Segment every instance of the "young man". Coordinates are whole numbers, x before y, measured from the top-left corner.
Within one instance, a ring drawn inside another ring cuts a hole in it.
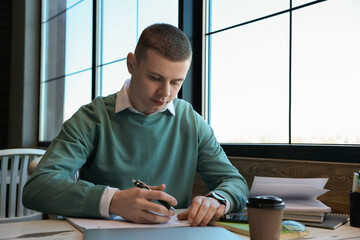
[[[205,226],[213,219],[217,219],[227,212],[243,209],[248,192],[248,188],[245,180],[231,164],[216,139],[212,130],[199,114],[195,112],[189,103],[176,98],[185,78],[191,62],[192,54],[190,43],[184,33],[177,28],[166,24],[154,24],[145,29],[141,35],[134,54],[130,52],[127,57],[127,66],[132,79],[127,80],[120,92],[106,97],[98,97],[91,103],[80,108],[69,120],[64,123],[59,134],[53,141],[24,188],[23,202],[26,207],[51,214],[82,217],[110,217],[110,214],[116,214],[130,221],[141,223],[160,223],[168,221],[175,213],[154,200],[161,200],[179,208],[188,208],[184,212],[178,215],[178,219],[187,219],[195,226]],[[198,196],[193,199],[189,208],[192,187],[197,170],[211,191],[208,196]],[[140,180],[152,186],[152,191],[135,187],[131,179]],[[71,179],[79,169],[80,178],[77,182]]]

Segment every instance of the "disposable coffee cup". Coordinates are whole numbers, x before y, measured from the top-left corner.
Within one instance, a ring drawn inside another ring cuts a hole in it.
[[[265,195],[263,196],[255,196],[248,199],[246,204],[248,213],[248,219],[250,230],[250,238],[253,240],[279,240],[282,226],[283,211],[285,204],[281,198],[274,196]]]

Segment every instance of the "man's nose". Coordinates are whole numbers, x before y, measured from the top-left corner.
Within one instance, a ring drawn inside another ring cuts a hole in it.
[[[166,97],[170,95],[170,84],[168,83],[163,83],[159,89],[159,93],[162,97]]]

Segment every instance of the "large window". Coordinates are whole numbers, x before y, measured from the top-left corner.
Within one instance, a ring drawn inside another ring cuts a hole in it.
[[[178,22],[178,0],[172,0],[65,0],[42,0],[42,29],[41,80],[39,142],[49,142],[57,135],[63,122],[67,120],[80,106],[89,103],[95,96],[104,96],[119,91],[124,82],[129,76],[126,66],[126,57],[128,52],[133,52],[139,35],[146,26],[158,22],[165,22],[177,26]]]
[[[50,142],[58,133],[63,122],[67,119],[81,106],[97,96],[104,96],[118,91],[129,76],[126,67],[126,54],[133,51],[140,33],[147,26],[156,22],[166,22],[181,27],[189,37],[193,47],[193,62],[179,97],[191,102],[198,112],[202,112],[214,130],[226,153],[232,156],[272,157],[292,159],[357,162],[360,157],[360,81],[360,29],[360,2],[356,0],[269,0],[248,1],[244,0],[74,0],[43,0],[40,135],[39,142]],[[203,26],[203,12],[207,21]],[[199,80],[203,74],[205,79]]]
[[[319,1],[281,0],[271,1],[265,0],[249,1],[227,0],[207,0],[206,44],[208,92],[208,119],[219,141],[223,143],[289,144],[360,144],[360,58],[360,0],[337,0]]]

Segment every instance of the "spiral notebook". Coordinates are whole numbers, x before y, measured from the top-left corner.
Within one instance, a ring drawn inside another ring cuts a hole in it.
[[[324,217],[324,219],[321,223],[311,222],[303,222],[299,221],[307,226],[324,228],[331,229],[335,229],[348,222],[350,218],[350,216],[346,214],[327,213],[326,213]]]

